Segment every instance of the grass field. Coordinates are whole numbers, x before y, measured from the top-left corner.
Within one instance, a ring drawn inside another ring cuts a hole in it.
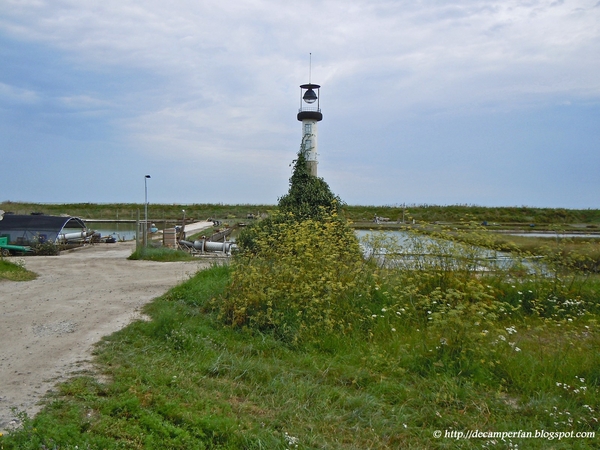
[[[474,271],[468,263],[462,267],[434,264],[415,270],[396,271],[368,260],[359,264],[356,281],[349,290],[334,281],[355,269],[335,266],[331,254],[341,233],[331,227],[331,238],[320,248],[311,248],[312,257],[295,251],[314,230],[295,226],[289,242],[277,249],[277,268],[264,256],[204,270],[144,308],[152,320],[136,322],[119,332],[105,338],[96,349],[97,373],[84,373],[61,386],[38,417],[24,418],[24,429],[0,439],[0,448],[207,449],[439,449],[462,448],[592,449],[599,447],[600,389],[599,279],[571,268],[548,266],[538,274],[519,268],[490,272]],[[350,309],[340,316],[333,308],[327,317],[310,316],[310,320],[321,321],[299,340],[291,339],[288,325],[298,318],[294,303],[279,306],[280,316],[259,307],[249,321],[228,322],[224,316],[229,304],[251,306],[239,293],[268,302],[301,292],[304,284],[324,294],[310,299],[302,311],[314,312],[324,298]],[[258,287],[253,284],[260,270],[270,275]],[[450,250],[465,255],[473,250],[467,245]],[[330,333],[327,324],[342,318],[343,322]],[[456,439],[470,430],[479,432],[471,439]],[[303,274],[288,285],[295,271]],[[339,299],[328,295],[339,291]]]

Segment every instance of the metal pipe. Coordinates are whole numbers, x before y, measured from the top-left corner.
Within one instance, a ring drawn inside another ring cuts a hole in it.
[[[196,240],[193,244],[194,249],[198,250],[202,252],[212,253],[221,252],[225,254],[230,254],[232,249],[237,247],[235,243],[229,241],[223,242],[218,242],[202,240]]]
[[[59,234],[57,237],[57,242],[64,242],[83,239],[84,240],[89,236],[93,235],[95,233],[94,232],[90,230],[91,231],[71,232],[72,233]]]

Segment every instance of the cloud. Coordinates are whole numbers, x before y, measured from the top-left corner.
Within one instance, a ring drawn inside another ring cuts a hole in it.
[[[60,97],[58,98],[59,102],[68,108],[78,110],[96,110],[105,108],[110,107],[114,107],[111,102],[97,98],[87,95],[72,95],[74,96]]]
[[[564,104],[574,109],[600,103],[600,9],[596,0],[462,1],[354,0],[307,0],[300,4],[263,0],[220,2],[106,0],[100,3],[71,0],[1,0],[0,35],[20,44],[25,51],[35,46],[37,54],[0,70],[0,96],[16,112],[28,113],[25,107],[35,105],[35,124],[43,122],[57,134],[77,133],[80,140],[89,132],[98,140],[103,133],[146,160],[162,161],[166,154],[213,171],[225,166],[242,174],[249,166],[263,180],[278,167],[285,167],[297,150],[300,132],[295,116],[299,101],[299,85],[308,80],[308,53],[312,52],[312,81],[322,85],[321,97],[324,110],[323,142],[329,144],[328,155],[352,160],[337,163],[331,178],[341,181],[362,166],[361,183],[374,192],[382,173],[394,180],[394,166],[372,161],[364,152],[376,140],[379,159],[395,161],[400,143],[417,117],[419,123],[468,121],[485,115],[492,122],[500,115],[536,113]],[[427,126],[421,126],[410,148],[441,154],[444,140],[469,138],[448,127],[431,141]],[[93,120],[102,114],[103,126],[94,128]],[[83,125],[72,118],[76,115],[90,118]],[[469,188],[456,188],[457,199]],[[455,173],[476,170],[459,166]],[[436,180],[437,166],[427,173]],[[345,182],[344,190],[357,183]],[[383,134],[375,140],[369,134]],[[419,147],[424,140],[429,147]]]
[[[2,103],[8,103],[29,104],[33,104],[39,101],[39,97],[37,93],[31,90],[21,88],[13,86],[0,82],[0,99],[3,99]]]
[[[402,95],[406,105],[468,103],[500,100],[539,90],[562,95],[600,95],[600,83],[591,77],[600,69],[598,59],[586,57],[598,35],[598,11],[592,9],[592,2],[578,2],[586,9],[585,13],[574,10],[570,3],[543,1],[522,2],[518,1],[490,2],[486,1],[440,2],[341,1],[309,2],[301,6],[269,1],[243,1],[230,4],[110,1],[92,4],[71,1],[34,2],[26,9],[14,6],[4,13],[14,19],[11,26],[3,20],[4,28],[14,34],[67,49],[78,62],[102,68],[112,65],[133,67],[160,73],[193,94],[201,93],[213,101],[232,101],[231,95],[265,95],[274,82],[295,84],[307,76],[306,59],[309,50],[316,56],[313,74],[327,83],[350,83],[356,80],[367,80],[365,94],[371,94],[373,89],[369,82],[383,86],[384,95]],[[564,67],[571,67],[569,83],[556,83],[556,76],[565,77]]]

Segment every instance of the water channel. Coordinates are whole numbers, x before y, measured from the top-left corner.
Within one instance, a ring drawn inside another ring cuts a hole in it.
[[[110,236],[114,237],[116,241],[128,241],[136,239],[136,222],[128,222],[122,221],[118,222],[110,221],[105,222],[95,221],[85,221],[87,228],[93,230],[104,238]]]
[[[493,250],[462,242],[434,238],[405,231],[391,230],[380,231],[362,230],[356,230],[356,234],[359,239],[366,258],[373,258],[381,265],[408,270],[418,270],[436,268],[446,270],[465,270],[482,272],[508,269],[516,265],[523,267],[531,273],[538,272],[547,272],[539,262],[539,257],[523,258],[516,258],[509,253]]]

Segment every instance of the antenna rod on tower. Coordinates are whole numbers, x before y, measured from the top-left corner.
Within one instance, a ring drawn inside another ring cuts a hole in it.
[[[309,84],[311,84],[311,79],[312,61],[312,53],[309,53]]]

